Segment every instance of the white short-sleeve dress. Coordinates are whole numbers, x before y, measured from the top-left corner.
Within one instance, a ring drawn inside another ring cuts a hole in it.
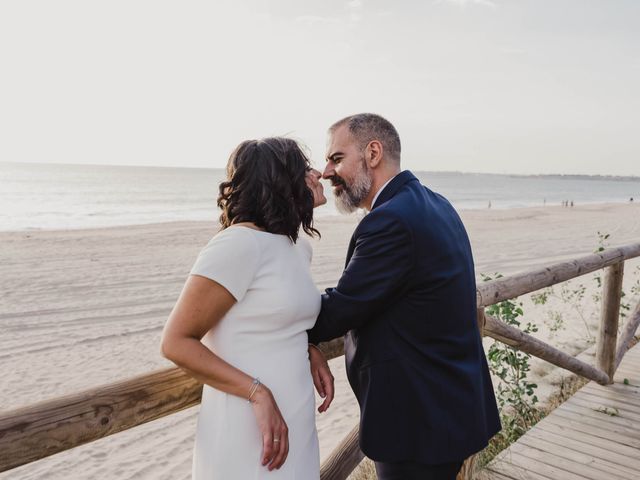
[[[197,427],[193,463],[193,480],[258,480],[319,480],[319,451],[315,420],[315,398],[308,357],[307,329],[313,326],[320,309],[320,294],[310,275],[311,245],[302,237],[294,244],[287,236],[268,233],[241,226],[233,226],[219,232],[201,252],[190,274],[210,278],[225,287],[238,300],[215,328],[208,332],[202,340],[205,345],[224,360],[253,377],[258,377],[272,392],[289,429],[290,450],[285,464],[278,470],[269,471],[261,465],[262,441],[251,404],[245,399],[204,386]]]

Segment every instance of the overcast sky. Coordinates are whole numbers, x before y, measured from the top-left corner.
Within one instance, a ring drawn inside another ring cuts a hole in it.
[[[286,134],[305,142],[318,166],[324,163],[325,129],[334,121],[350,113],[370,111],[382,114],[397,126],[403,143],[403,167],[417,170],[513,173],[568,173],[640,175],[640,0],[474,0],[374,1],[364,0],[282,1],[0,0],[0,161],[211,167],[223,167],[232,148],[243,139]]]

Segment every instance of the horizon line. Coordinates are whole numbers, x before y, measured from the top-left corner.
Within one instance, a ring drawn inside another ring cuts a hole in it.
[[[640,180],[640,175],[608,174],[568,173],[529,173],[489,172],[450,170],[426,170],[410,169],[406,169],[414,172],[428,174],[453,174],[476,175],[491,175],[517,177],[596,177],[610,179],[627,179]],[[143,168],[166,169],[210,170],[224,170],[226,167],[207,167],[183,165],[181,166],[165,165],[161,166],[157,165],[121,164],[82,163],[62,162],[11,161],[0,160],[0,164],[24,165],[61,166],[111,167],[124,168]]]

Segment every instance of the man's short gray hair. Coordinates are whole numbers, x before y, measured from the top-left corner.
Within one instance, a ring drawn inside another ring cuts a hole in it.
[[[346,117],[333,124],[329,129],[330,134],[338,128],[346,124],[350,132],[360,147],[360,149],[364,149],[369,142],[376,140],[381,142],[386,157],[397,162],[400,162],[401,147],[399,135],[394,126],[387,120],[379,115],[371,113],[361,113]]]

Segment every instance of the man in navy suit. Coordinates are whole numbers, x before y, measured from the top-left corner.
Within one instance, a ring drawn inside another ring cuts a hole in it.
[[[499,416],[476,318],[476,290],[473,258],[467,234],[458,214],[445,198],[423,186],[411,172],[400,170],[400,137],[391,123],[376,114],[358,114],[340,120],[330,128],[324,177],[332,182],[338,210],[348,213],[363,207],[369,212],[355,229],[349,246],[345,268],[337,286],[326,290],[317,323],[309,333],[309,343],[314,344],[344,335],[347,375],[360,406],[360,447],[367,456],[375,461],[379,480],[402,479],[454,479],[464,459],[485,447],[492,436],[500,430]]]

